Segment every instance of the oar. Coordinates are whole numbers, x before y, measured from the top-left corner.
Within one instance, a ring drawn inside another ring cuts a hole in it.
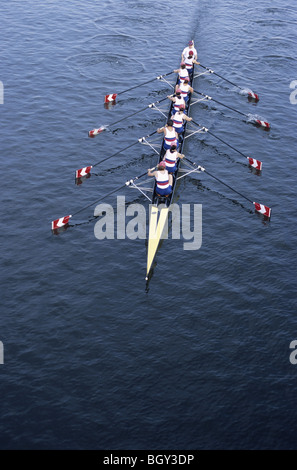
[[[262,204],[253,201],[226,183],[209,172],[203,167],[192,161],[189,158],[185,157],[183,158],[188,161],[190,163],[195,167],[197,167],[200,171],[204,172],[208,175],[216,180],[246,200],[254,205],[257,212],[259,212],[265,216],[270,218],[271,216],[271,208]]]
[[[198,123],[193,120],[191,122],[193,123],[212,136],[226,145],[248,160],[249,164],[249,165],[258,170],[262,170],[262,162],[253,158],[248,156],[225,141],[213,133],[207,128]]]
[[[111,124],[107,125],[100,126],[99,128],[95,129],[92,130],[88,132],[88,136],[92,138],[108,128],[113,126],[136,115],[144,111],[148,108],[153,108],[155,105],[160,103],[167,99],[167,97],[155,102],[148,105],[144,108],[140,109],[140,110],[135,112],[130,115],[123,118]]]
[[[215,75],[224,80],[233,86],[243,91],[246,91],[248,95],[256,101],[259,101],[259,95],[251,90],[246,90],[242,87],[234,83],[228,79],[217,73],[213,70],[208,67],[205,66],[200,63],[199,65],[203,68],[209,71],[210,73]]]
[[[88,208],[97,203],[103,200],[109,196],[122,189],[127,186],[130,186],[135,181],[146,175],[147,175],[147,170],[146,172],[133,178],[129,180],[124,184],[118,187],[112,191],[106,194],[100,198],[87,205],[75,212],[71,215],[68,215],[57,219],[51,222],[51,226],[52,230],[56,230],[68,224],[70,218],[71,218]],[[152,169],[153,171],[156,167]]]
[[[118,96],[122,94],[137,88],[152,82],[155,80],[159,80],[175,72],[173,71],[167,73],[156,77],[152,79],[142,83],[138,85],[133,86],[125,90],[118,93],[114,93],[105,95],[104,103],[109,103],[115,101],[117,97]]]
[[[266,121],[254,118],[234,108],[219,101],[215,99],[210,96],[196,90],[192,90],[196,93],[200,95],[205,97],[207,100],[211,100],[226,108],[227,108],[243,116],[248,118],[249,122],[252,122],[257,125],[265,128],[268,129],[270,128],[270,124]]]
[[[92,168],[116,156],[129,149],[138,143],[142,142],[147,138],[157,133],[157,131],[155,131],[141,138],[124,148],[118,151],[112,155],[103,159],[92,165],[76,170],[75,174],[75,178],[77,179],[82,177],[85,176],[90,173]]]

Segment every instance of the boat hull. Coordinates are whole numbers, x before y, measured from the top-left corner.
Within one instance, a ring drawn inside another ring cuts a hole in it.
[[[168,215],[170,206],[173,201],[177,183],[177,176],[181,162],[181,160],[178,160],[177,165],[177,169],[173,176],[173,180],[172,193],[167,197],[161,197],[157,195],[156,188],[156,183],[155,183],[153,192],[152,205],[150,210],[149,223],[149,233],[147,257],[147,266],[146,279],[148,279],[160,242],[160,241],[164,235],[165,226],[167,229],[168,219]],[[181,132],[180,138],[179,153],[183,153],[184,141],[187,125],[187,121],[185,121],[183,134]],[[158,163],[163,160],[164,154],[165,152],[163,147],[164,139],[163,139],[158,161]],[[191,100],[191,94],[187,103],[185,111],[189,115],[190,104]],[[167,120],[171,118],[173,106],[172,102],[169,112]],[[193,78],[193,72],[190,77],[192,86]]]

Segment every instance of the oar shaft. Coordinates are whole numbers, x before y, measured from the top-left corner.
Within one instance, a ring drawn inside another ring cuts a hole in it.
[[[226,145],[230,148],[232,149],[244,157],[249,158],[249,157],[231,145],[219,137],[218,136],[207,129],[207,133],[209,134]],[[193,120],[191,122],[198,126],[198,127],[202,128],[205,127],[198,123]]]
[[[233,111],[243,116],[247,117],[248,116],[244,113],[230,106],[220,102],[221,101],[215,100],[217,99],[212,98],[212,100],[220,105]]]
[[[110,127],[115,125],[136,115],[144,111],[148,108],[151,107],[152,104],[160,103],[165,100],[167,99],[167,97],[162,99],[158,101],[157,101],[154,103],[148,105],[144,108],[140,109],[140,110],[135,112],[130,115],[123,118],[111,124],[106,126],[106,127]]]
[[[72,217],[83,211],[88,208],[101,201],[118,191],[127,186],[127,183],[124,183],[126,184],[120,186],[113,190],[103,196],[77,211],[72,214]],[[137,180],[146,175],[147,175],[147,170],[146,172],[140,175],[135,177],[131,180],[129,181],[133,182],[136,180]],[[153,170],[157,168],[155,167],[154,167]]]
[[[237,87],[237,88],[241,89],[243,88],[239,86],[228,79],[222,76],[214,71],[208,67],[206,67],[200,63],[199,65],[203,68],[207,70],[211,70],[212,73],[220,78],[224,80],[233,86]]]
[[[117,121],[105,127],[110,127],[115,125],[136,115],[137,114],[142,112],[146,110],[148,106],[146,106],[146,107],[139,110],[135,112],[130,115],[120,119],[120,120]]]
[[[196,90],[194,90],[194,92],[211,100],[217,103],[222,106],[227,108],[237,113],[246,117],[248,116],[244,113],[234,108],[219,101],[203,93]]]
[[[110,192],[106,194],[102,197],[94,201],[88,205],[73,213],[72,216],[76,215],[86,209],[97,203],[111,195],[118,191],[126,186],[126,184],[123,185]]]
[[[138,143],[138,141],[137,141],[133,143],[123,149],[120,150],[114,154],[110,156],[105,158],[94,164],[93,163],[93,167],[97,166],[97,165],[106,161],[109,160],[109,159],[114,157],[121,153],[130,148]]]
[[[137,141],[131,144],[123,149],[120,150],[114,154],[101,160],[98,162],[92,165],[94,167],[101,163],[102,163],[110,159],[127,150],[138,143],[139,143],[139,140],[137,140]],[[155,134],[158,131],[155,131],[149,134],[150,135],[145,136],[145,138],[149,137]]]
[[[222,184],[227,187],[234,192],[242,197],[246,200],[251,203],[253,203],[253,201],[248,198],[244,195],[233,188],[229,185],[207,171],[205,169],[205,173],[207,174]]]
[[[203,168],[203,172],[207,174],[225,186],[248,201],[248,202],[253,203],[253,201],[248,198],[244,195],[236,190],[226,183],[224,182],[220,179],[213,175],[209,172]],[[186,157],[183,158],[188,161],[194,166],[199,167],[197,164]]]
[[[226,145],[230,148],[232,149],[244,157],[249,158],[248,156],[243,153],[239,150],[234,147],[219,137],[214,134],[210,131],[208,129],[208,133],[212,136]]]
[[[137,88],[141,86],[143,86],[154,81],[158,79],[160,77],[156,77],[152,79],[142,83],[138,85],[136,85],[118,93],[116,94],[119,95],[120,95],[127,92]],[[160,76],[164,77],[167,76],[173,73],[173,71],[172,71]]]
[[[133,181],[137,180],[147,175],[148,174],[147,170],[146,172],[141,174],[141,175],[135,177],[131,180]],[[157,166],[153,168],[150,170],[153,171],[158,168],[157,167]]]

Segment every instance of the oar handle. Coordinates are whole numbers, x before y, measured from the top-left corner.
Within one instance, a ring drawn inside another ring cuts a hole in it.
[[[147,175],[148,172],[146,170],[146,172],[127,181],[126,184],[128,186],[130,185],[135,181]],[[156,166],[149,171],[153,171],[158,168],[157,167],[157,166]]]

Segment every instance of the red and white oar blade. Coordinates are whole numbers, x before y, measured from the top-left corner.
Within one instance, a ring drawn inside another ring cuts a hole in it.
[[[254,100],[257,101],[259,101],[259,95],[255,93],[251,90],[248,92],[248,96]]]
[[[255,206],[255,210],[260,213],[267,217],[271,217],[271,208],[269,208],[269,207],[259,203],[253,202],[254,206]]]
[[[268,122],[258,119],[255,119],[256,126],[257,125],[263,127],[267,129],[270,129],[271,126],[270,125]]]
[[[249,165],[258,170],[262,170],[262,162],[258,160],[251,158],[252,157],[247,157],[248,161],[249,161]]]
[[[62,227],[68,223],[70,218],[73,216],[71,215],[69,215],[52,221],[52,230],[58,229]]]
[[[88,174],[89,174],[92,168],[92,166],[89,166],[82,168],[78,170],[76,170],[75,176],[76,178],[80,178],[87,175]]]
[[[104,103],[108,103],[112,102],[116,100],[117,94],[113,93],[115,94],[111,94],[105,95]]]
[[[105,130],[107,128],[104,126],[99,127],[101,128],[94,129],[88,132],[88,136],[91,138],[93,138],[97,135]]]

